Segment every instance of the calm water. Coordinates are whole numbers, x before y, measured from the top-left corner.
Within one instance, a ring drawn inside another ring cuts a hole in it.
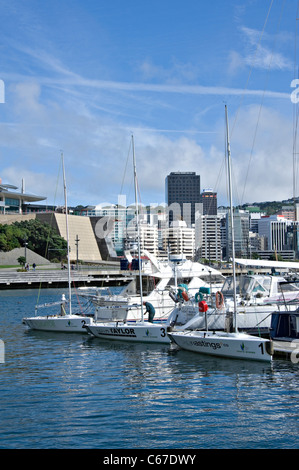
[[[33,314],[37,296],[37,290],[0,291],[0,337],[5,343],[5,363],[0,365],[0,448],[13,449],[94,448],[101,449],[224,449],[298,448],[299,382],[299,366],[283,360],[275,360],[272,365],[211,358],[159,345],[135,345],[118,342],[108,342],[83,335],[39,332],[29,331],[22,323],[22,317]],[[61,290],[42,291],[41,302],[60,299]]]

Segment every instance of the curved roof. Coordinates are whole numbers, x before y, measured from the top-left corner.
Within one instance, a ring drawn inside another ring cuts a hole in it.
[[[11,191],[13,189],[17,189],[17,187],[13,185],[5,184],[0,184],[0,195],[2,194],[6,197],[10,197],[22,200],[28,202],[34,202],[43,200],[47,199],[47,197],[30,194],[23,193]]]

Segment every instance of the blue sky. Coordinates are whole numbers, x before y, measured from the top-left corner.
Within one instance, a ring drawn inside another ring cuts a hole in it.
[[[228,106],[231,136],[235,204],[260,201],[286,199],[293,196],[293,121],[294,105],[290,98],[297,61],[295,47],[297,2],[293,0],[216,0],[212,2],[197,0],[153,0],[149,2],[133,0],[53,0],[45,2],[38,0],[0,0],[1,27],[0,36],[0,78],[5,84],[5,103],[0,103],[0,149],[2,181],[20,186],[24,176],[27,192],[47,196],[49,204],[61,202],[62,193],[56,192],[61,149],[65,158],[69,204],[97,205],[102,202],[116,203],[121,193],[126,195],[128,204],[133,202],[132,161],[129,153],[132,133],[134,137],[141,202],[145,204],[158,204],[165,201],[165,177],[172,171],[194,171],[201,176],[201,188],[211,188],[218,192],[218,203],[227,203],[224,159],[224,102]]]

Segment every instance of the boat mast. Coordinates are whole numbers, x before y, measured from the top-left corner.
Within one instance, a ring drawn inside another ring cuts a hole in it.
[[[231,159],[230,146],[229,133],[228,116],[227,107],[225,104],[226,131],[227,143],[227,153],[228,175],[229,190],[230,210],[230,223],[231,229],[232,251],[232,255],[233,277],[233,290],[234,296],[233,294],[234,302],[234,318],[235,330],[237,333],[237,317],[236,294],[236,279],[235,256],[235,247],[234,224],[233,212],[232,193],[232,187],[231,164]]]
[[[136,209],[136,216],[137,234],[138,254],[139,264],[138,262],[139,267],[139,271],[140,291],[140,297],[141,315],[141,319],[142,323],[144,321],[143,306],[143,294],[142,283],[141,262],[141,258],[140,237],[139,214],[138,202],[137,191],[137,177],[136,162],[135,157],[134,138],[132,134],[132,146],[133,156],[134,178],[135,199]]]
[[[68,275],[68,279],[69,299],[69,311],[70,315],[72,313],[71,292],[71,283],[70,262],[70,255],[69,236],[68,215],[67,194],[66,181],[64,163],[64,159],[63,152],[61,152],[62,164],[63,176],[64,194],[65,204],[66,224],[67,247],[67,257]]]

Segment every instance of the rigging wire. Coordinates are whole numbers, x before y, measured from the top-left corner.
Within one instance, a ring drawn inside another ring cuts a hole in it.
[[[56,187],[54,195],[54,197],[53,212],[51,213],[49,227],[48,236],[46,241],[45,256],[48,254],[48,249],[50,238],[50,232],[52,228],[53,224],[52,223],[54,215],[54,211],[55,203],[57,196],[59,182],[60,178],[60,174],[62,167],[62,158],[59,166],[57,178],[56,183]],[[39,300],[41,292],[42,282],[41,280],[40,282],[37,296],[36,305],[40,304],[39,303]]]
[[[259,37],[254,53],[252,62],[244,88],[240,100],[239,104],[237,108],[233,123],[230,130],[230,138],[231,138],[235,128],[238,118],[239,113],[243,103],[245,96],[245,92],[248,88],[249,83],[253,70],[256,59],[261,43],[269,18],[272,8],[274,1],[275,0],[271,0],[271,2]],[[217,181],[219,180],[222,174],[223,170],[226,166],[225,164],[226,156],[224,156],[223,160]],[[232,177],[235,182],[233,165],[233,161],[231,165]],[[234,191],[237,192],[238,185],[234,183]],[[240,199],[237,194],[237,199],[240,204]],[[227,180],[227,173],[226,175],[226,182]],[[226,183],[226,188],[228,186]],[[227,198],[228,201],[228,195]]]
[[[273,4],[274,0],[271,0],[271,3],[267,13],[265,21],[261,32],[259,38],[255,51],[252,62],[244,89],[244,93],[241,96],[240,104],[239,104],[235,117],[231,130],[230,134],[230,138],[232,136],[234,128],[236,124],[238,116],[239,111],[243,102],[245,95],[245,91],[247,90],[250,78],[252,74],[253,69],[256,57],[265,31]]]
[[[253,154],[253,152],[256,140],[258,128],[259,126],[264,100],[267,86],[269,81],[270,71],[273,59],[274,50],[276,43],[277,35],[274,40],[273,44],[267,71],[266,79],[264,88],[258,113],[258,116],[255,128],[252,145],[248,164],[245,179],[243,191],[241,200],[240,201],[241,205],[242,205],[246,188],[248,176]],[[285,1],[287,0],[284,0],[282,6],[280,15],[277,27],[277,31],[276,34],[278,35],[279,30],[281,22],[283,12],[285,5]]]
[[[296,152],[297,144],[297,140],[298,118],[298,107],[295,101],[293,108],[293,198],[294,202],[295,220],[297,220],[296,213],[296,209],[295,205],[296,203],[297,181],[297,170],[298,172],[297,163],[297,150]],[[298,29],[298,25],[299,17],[298,19],[299,7],[299,0],[297,3],[296,21],[295,32],[294,59],[294,78],[299,77],[299,73],[297,71],[297,43]]]
[[[123,177],[121,185],[120,194],[122,194],[124,183],[125,178],[128,164],[129,158],[131,151],[131,145],[132,147],[131,138],[130,141],[127,157],[125,165],[124,174],[123,172]]]

